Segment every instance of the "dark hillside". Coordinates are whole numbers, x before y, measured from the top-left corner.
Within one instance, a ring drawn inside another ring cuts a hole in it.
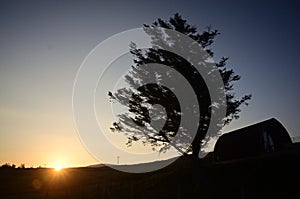
[[[197,195],[206,199],[213,198],[292,198],[297,195],[300,163],[300,152],[297,146],[295,149],[288,151],[260,157],[244,159],[234,161],[214,162],[203,159],[196,162],[188,157],[181,158],[172,164],[165,168],[155,172],[140,174],[132,174],[116,171],[108,167],[94,168],[80,168],[66,169],[60,172],[56,172],[51,169],[0,169],[0,198],[92,198],[191,198]]]

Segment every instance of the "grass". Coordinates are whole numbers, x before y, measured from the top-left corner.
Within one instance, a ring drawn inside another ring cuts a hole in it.
[[[204,159],[195,161],[187,157],[180,158],[172,164],[160,170],[153,172],[138,174],[134,174],[126,173],[114,170],[108,167],[92,168],[74,168],[64,169],[59,172],[49,169],[0,169],[0,198],[45,198],[49,199],[60,198],[83,198],[87,199],[100,198],[193,198],[193,197],[209,199],[210,198],[299,198],[298,191],[300,172],[300,154],[299,150],[290,151],[257,157],[224,162],[215,162],[210,159]]]

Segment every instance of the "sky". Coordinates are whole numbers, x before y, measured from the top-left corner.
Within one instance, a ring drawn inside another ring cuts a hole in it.
[[[237,96],[250,93],[254,96],[248,107],[243,107],[239,119],[226,126],[224,133],[229,131],[273,117],[277,118],[286,128],[292,137],[300,136],[298,125],[300,108],[299,101],[300,94],[298,86],[300,85],[299,73],[300,15],[297,1],[203,1],[199,0],[191,1],[178,0],[174,1],[111,1],[107,2],[95,1],[11,1],[0,0],[0,7],[0,165],[7,162],[19,165],[24,162],[27,166],[81,166],[99,163],[85,147],[77,132],[73,117],[72,102],[72,94],[73,86],[78,69],[88,54],[101,42],[113,35],[130,29],[142,27],[142,24],[149,24],[158,18],[167,19],[177,12],[194,25],[201,31],[208,26],[219,30],[221,34],[216,39],[212,47],[215,53],[215,61],[224,56],[229,57],[228,65],[243,78],[234,86]],[[127,163],[131,160],[121,156],[121,162]],[[111,162],[116,162],[116,157],[112,157]]]

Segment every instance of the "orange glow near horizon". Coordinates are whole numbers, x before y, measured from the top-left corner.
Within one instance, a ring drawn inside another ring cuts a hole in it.
[[[58,165],[54,167],[54,170],[57,172],[62,171],[60,170],[64,169],[64,167],[60,165]]]

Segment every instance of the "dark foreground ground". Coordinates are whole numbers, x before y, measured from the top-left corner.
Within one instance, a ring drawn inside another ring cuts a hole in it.
[[[203,198],[207,199],[216,198],[300,198],[300,154],[297,149],[296,151],[278,153],[266,156],[248,159],[224,162],[217,162],[207,159],[195,162],[188,158],[180,158],[176,162],[165,168],[155,172],[140,174],[132,174],[120,172],[107,167],[95,168],[83,168],[65,169],[57,173],[52,169],[0,169],[0,198],[16,198],[29,199],[40,198],[44,199],[67,198],[82,198],[86,199],[103,198]]]

